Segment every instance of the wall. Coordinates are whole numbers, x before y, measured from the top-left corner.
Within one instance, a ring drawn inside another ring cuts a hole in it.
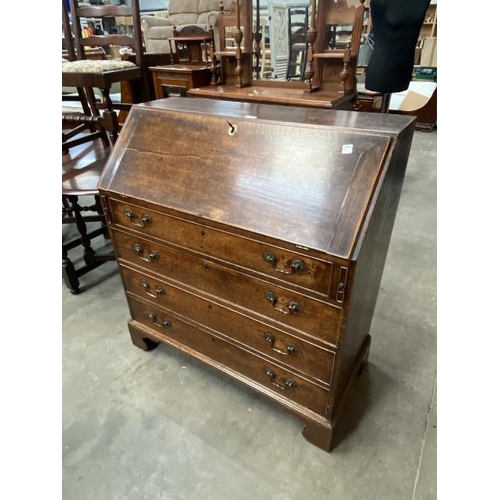
[[[168,0],[140,0],[140,7],[141,11],[152,10],[167,10],[168,6]]]

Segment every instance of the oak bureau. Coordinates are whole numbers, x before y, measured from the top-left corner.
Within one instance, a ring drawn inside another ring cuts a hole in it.
[[[101,178],[99,188],[130,311],[128,326],[133,344],[147,351],[162,342],[178,349],[254,389],[301,419],[306,425],[302,435],[313,444],[329,452],[333,446],[333,431],[351,383],[367,359],[371,337],[369,332],[405,172],[415,124],[415,117],[252,104],[192,98],[169,98],[133,106]]]

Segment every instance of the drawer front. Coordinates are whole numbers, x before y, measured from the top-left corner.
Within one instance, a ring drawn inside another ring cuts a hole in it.
[[[249,269],[323,294],[328,296],[332,263],[316,259],[271,245],[186,221],[136,206],[111,199],[110,203],[113,223],[124,228],[137,230],[145,235],[153,236],[167,242],[215,257]]]
[[[174,84],[178,82],[188,82],[190,78],[191,77],[187,74],[183,74],[176,72],[170,72],[166,71],[159,74],[157,76],[158,80],[162,83],[166,82]]]
[[[261,386],[297,403],[321,415],[325,415],[328,398],[328,391],[274,364],[226,342],[218,337],[171,316],[161,310],[141,301],[129,297],[129,302],[132,318],[141,324],[153,329],[158,336],[158,340],[163,340],[168,343],[169,339],[188,347],[237,372],[251,379]]]
[[[313,345],[270,326],[183,290],[142,272],[134,270],[122,265],[121,269],[126,291],[153,302],[155,307],[161,306],[173,312],[214,330],[288,366],[292,369],[323,382],[329,385],[334,358],[334,353]]]
[[[267,283],[261,280],[197,257],[115,230],[113,232],[116,251],[118,258],[143,267],[149,271],[181,283],[253,312],[331,344],[335,345],[337,340],[340,315],[340,308]]]

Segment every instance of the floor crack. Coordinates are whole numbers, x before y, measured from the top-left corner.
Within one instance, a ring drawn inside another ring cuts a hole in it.
[[[435,374],[434,382],[432,391],[431,398],[426,417],[425,428],[424,435],[423,435],[421,447],[419,459],[413,490],[412,496],[412,500],[415,500],[415,497],[420,475],[421,466],[426,442],[431,410],[433,409],[435,390],[436,392],[437,375]]]

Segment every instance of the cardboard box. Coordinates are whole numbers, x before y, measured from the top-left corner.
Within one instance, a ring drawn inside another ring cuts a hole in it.
[[[407,112],[415,111],[421,108],[426,105],[430,98],[415,91],[409,90],[397,109],[401,111],[409,111]]]
[[[392,94],[389,107],[389,111],[415,111],[425,106],[430,100],[437,88],[437,83],[425,81],[411,81],[408,90],[401,92]]]
[[[417,122],[416,126],[417,130],[422,130],[431,131],[437,124],[437,83],[426,81],[411,81],[407,90],[402,92],[390,94],[389,113],[400,114],[413,115],[417,117]],[[370,91],[366,89],[363,83],[357,83],[357,89],[358,93],[365,101],[371,97],[372,99],[372,112],[379,112],[382,101],[382,97],[380,93]]]
[[[389,106],[389,112],[397,114],[407,114],[417,116],[417,122],[416,126],[417,130],[421,130],[432,131],[437,124],[437,83],[425,81],[411,81],[408,91],[392,94]]]

